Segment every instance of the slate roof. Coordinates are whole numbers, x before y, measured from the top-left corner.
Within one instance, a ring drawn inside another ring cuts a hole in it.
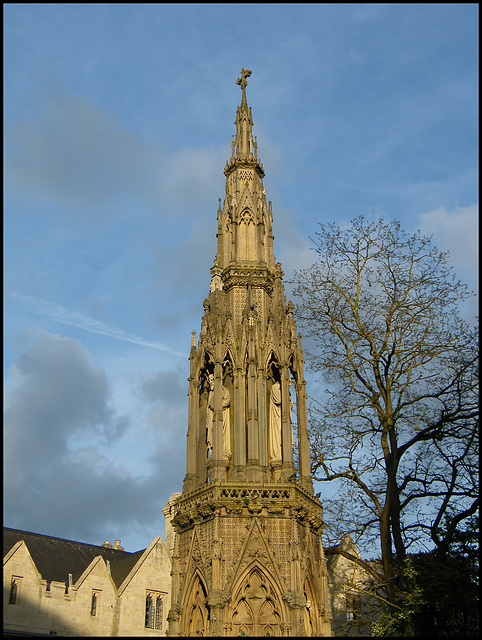
[[[3,551],[4,557],[18,541],[24,540],[37,569],[46,582],[57,581],[68,584],[69,574],[71,574],[74,583],[95,557],[100,556],[109,561],[112,579],[118,589],[145,550],[145,549],[132,553],[113,548],[98,546],[15,529],[4,528]]]

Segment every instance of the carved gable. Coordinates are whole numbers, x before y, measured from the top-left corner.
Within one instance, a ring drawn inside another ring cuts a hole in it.
[[[282,584],[265,535],[262,531],[258,520],[254,519],[241,551],[237,565],[234,570],[230,581],[233,585],[241,574],[245,573],[246,567],[251,565],[255,560],[259,567],[264,567],[274,576],[277,583]]]

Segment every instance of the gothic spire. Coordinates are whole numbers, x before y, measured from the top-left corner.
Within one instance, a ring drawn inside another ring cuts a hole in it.
[[[253,122],[250,107],[248,107],[246,95],[247,78],[252,74],[251,70],[242,68],[240,77],[235,82],[242,88],[242,95],[241,104],[238,106],[235,120],[236,128],[236,135],[233,137],[231,157],[226,166],[226,170],[230,169],[235,163],[238,167],[241,164],[257,165],[262,173],[262,167],[257,158],[257,147],[256,138],[253,138],[252,131]]]
[[[240,265],[253,267],[264,266],[274,273],[275,263],[273,252],[273,241],[271,208],[267,206],[265,190],[263,186],[264,170],[257,156],[257,143],[252,134],[253,119],[247,103],[246,94],[247,79],[251,74],[250,70],[243,68],[236,82],[241,88],[242,92],[241,104],[237,107],[235,123],[236,131],[232,141],[232,152],[224,171],[226,178],[226,195],[223,206],[218,208],[218,248],[213,275],[220,276],[224,269]],[[227,283],[228,271],[223,276]]]

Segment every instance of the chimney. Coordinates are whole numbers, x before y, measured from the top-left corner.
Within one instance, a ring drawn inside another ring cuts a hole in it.
[[[115,540],[114,544],[114,548],[120,550],[124,551],[124,549],[121,545],[121,541],[119,540]]]

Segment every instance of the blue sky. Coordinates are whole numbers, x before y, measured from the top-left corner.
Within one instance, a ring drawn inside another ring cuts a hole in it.
[[[198,333],[216,247],[217,198],[224,198],[224,165],[230,154],[235,114],[241,94],[236,82],[242,67],[253,70],[246,90],[265,173],[264,185],[273,204],[275,255],[289,279],[294,269],[312,264],[309,236],[317,232],[317,222],[346,222],[359,215],[400,220],[405,230],[430,233],[441,250],[449,250],[456,273],[476,290],[478,265],[478,4],[15,4],[4,4],[4,288],[5,454],[4,525],[96,544],[119,538],[128,552],[146,547],[155,535],[165,535],[162,508],[171,494],[180,490],[185,471],[188,358],[192,329]],[[476,313],[475,302],[463,311],[469,319]],[[307,391],[315,396],[320,383],[312,381]]]

